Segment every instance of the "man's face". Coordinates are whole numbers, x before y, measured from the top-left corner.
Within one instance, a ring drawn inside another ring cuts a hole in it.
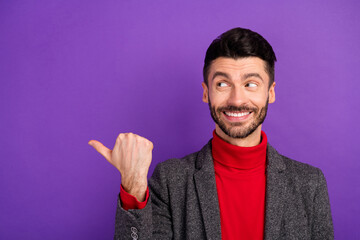
[[[204,91],[203,96],[203,101],[209,104],[211,115],[216,124],[216,131],[220,136],[224,134],[232,138],[245,138],[256,131],[261,132],[261,125],[266,116],[268,103],[275,102],[274,82],[269,88],[269,77],[265,70],[265,61],[257,57],[251,57],[235,59],[221,57],[214,60],[211,64],[208,77],[208,86],[203,82]]]

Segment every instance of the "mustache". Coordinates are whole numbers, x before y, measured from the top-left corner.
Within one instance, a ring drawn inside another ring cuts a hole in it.
[[[217,108],[217,112],[232,111],[237,111],[241,112],[242,111],[257,112],[258,109],[257,108],[244,105],[245,106],[238,106],[228,105],[230,106],[225,106]]]

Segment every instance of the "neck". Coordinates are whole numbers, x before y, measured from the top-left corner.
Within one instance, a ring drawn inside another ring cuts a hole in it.
[[[252,147],[258,145],[261,141],[261,125],[251,134],[245,138],[233,138],[229,136],[222,131],[216,123],[216,128],[215,130],[218,136],[222,138],[225,141],[233,145],[234,145],[242,147]]]

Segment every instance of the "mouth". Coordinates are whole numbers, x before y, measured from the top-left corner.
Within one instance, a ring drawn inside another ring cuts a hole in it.
[[[242,117],[250,114],[252,112],[222,112],[226,115],[232,117]]]
[[[223,112],[222,112],[227,120],[231,122],[236,122],[243,121],[249,118],[250,115],[251,117],[252,111],[225,111]]]

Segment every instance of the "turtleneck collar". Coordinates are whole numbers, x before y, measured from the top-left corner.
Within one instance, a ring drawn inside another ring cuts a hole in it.
[[[244,170],[248,170],[260,167],[261,166],[265,166],[266,162],[267,138],[266,134],[261,130],[261,141],[258,145],[251,147],[242,147],[234,145],[228,143],[218,136],[214,129],[213,133],[212,146],[212,151],[213,159],[217,162],[228,167]]]

